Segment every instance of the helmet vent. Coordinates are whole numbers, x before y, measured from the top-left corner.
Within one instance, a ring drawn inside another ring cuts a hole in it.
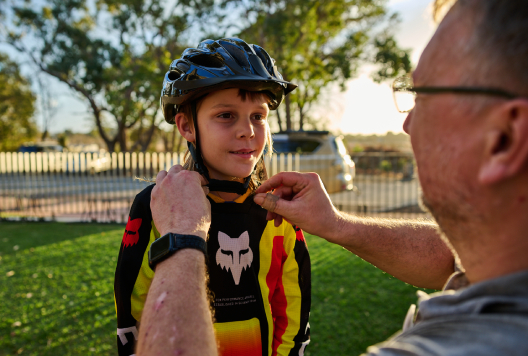
[[[217,68],[222,68],[224,67],[224,63],[220,60],[215,57],[215,56],[203,54],[204,55],[200,54],[188,59],[188,60],[197,65],[202,67]]]
[[[178,71],[170,71],[168,74],[168,79],[172,81],[179,79],[181,77],[181,73]]]
[[[238,47],[237,46],[225,41],[219,41],[222,45],[241,67],[248,71],[249,71],[250,67],[250,65],[245,55],[244,55],[242,50]]]
[[[263,64],[269,72],[270,60],[269,55],[261,48],[259,46],[253,45],[253,48],[255,52],[261,60]],[[265,57],[267,56],[268,58]]]

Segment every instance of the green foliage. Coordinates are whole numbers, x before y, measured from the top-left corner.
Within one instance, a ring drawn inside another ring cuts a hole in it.
[[[380,163],[380,167],[379,167],[382,171],[387,172],[393,171],[392,170],[392,165],[391,161],[387,160],[382,160]]]
[[[35,137],[37,133],[37,129],[33,117],[35,106],[35,96],[31,90],[29,81],[21,75],[18,65],[10,60],[5,54],[0,53],[0,151],[10,151],[15,150],[25,141],[29,141]]]
[[[2,279],[0,286],[0,316],[0,355],[78,355],[83,354],[116,355],[116,323],[113,296],[113,280],[117,257],[124,227],[120,225],[43,223],[20,223],[0,222],[0,275]],[[345,250],[316,237],[307,235],[312,265],[312,281],[311,342],[306,351],[306,355],[355,355],[365,351],[367,346],[382,341],[401,328],[401,324],[410,303],[414,303],[416,289],[393,278]]]
[[[310,104],[318,100],[322,90],[330,84],[338,84],[344,91],[346,81],[356,75],[359,67],[366,63],[378,63],[382,67],[376,75],[377,80],[392,77],[396,74],[410,70],[409,52],[399,48],[391,35],[398,17],[387,15],[386,0],[344,0],[322,1],[315,0],[269,1],[252,0],[239,2],[247,3],[247,16],[249,23],[239,33],[240,37],[250,42],[259,44],[272,55],[285,79],[292,81],[300,86],[291,94],[291,102],[297,106],[299,125],[301,130],[309,112]],[[284,107],[286,118],[286,129],[292,129],[293,111],[288,101]],[[387,23],[387,28],[377,33],[374,29]]]
[[[312,267],[312,305],[310,319],[312,342],[306,350],[306,355],[358,355],[364,352],[368,346],[384,341],[401,329],[405,316],[410,304],[416,303],[416,288],[404,283],[385,273],[339,246],[331,244],[317,237],[308,235],[307,239]]]
[[[377,63],[381,64],[381,68],[374,74],[374,79],[376,82],[380,82],[388,78],[395,78],[403,72],[405,73],[410,71],[411,67],[409,52],[398,48],[396,41],[392,35],[390,35],[383,38],[375,39],[375,45],[378,50],[378,52],[375,59]]]
[[[92,2],[77,0],[28,0],[11,8],[14,20],[10,25],[6,25],[7,41],[31,60],[44,72],[57,78],[86,100],[93,114],[96,126],[109,151],[119,150],[147,150],[161,120],[158,101],[161,81],[171,61],[177,57],[198,32],[217,39],[227,33],[235,33],[246,41],[261,45],[277,60],[277,64],[286,79],[298,84],[299,88],[287,97],[278,117],[285,116],[285,128],[279,120],[280,129],[294,129],[293,121],[298,120],[298,128],[311,121],[309,111],[312,103],[318,100],[322,91],[331,84],[338,84],[343,91],[347,80],[354,77],[362,63],[378,63],[381,69],[373,76],[379,81],[410,69],[409,52],[399,48],[392,35],[396,18],[387,14],[387,0],[336,0],[330,1],[308,0],[220,0],[182,0],[171,2],[159,0],[99,0]]]
[[[174,56],[182,52],[184,46],[182,36],[193,21],[211,6],[212,0],[182,1],[168,2],[160,0],[99,0],[94,3],[77,0],[28,0],[25,4],[12,7],[14,18],[7,41],[27,56],[44,72],[59,79],[87,101],[93,114],[96,126],[109,151],[114,151],[118,143],[121,151],[146,149],[161,119],[159,113],[159,94],[163,76]],[[134,142],[130,143],[127,131],[133,128],[139,131]],[[108,127],[113,127],[115,134],[110,133]]]
[[[0,324],[0,355],[26,354],[33,355],[75,355],[84,354],[117,355],[115,333],[115,313],[113,299],[113,276],[123,228],[116,225],[100,225],[44,223],[28,224],[1,222],[2,236],[0,240],[0,274],[3,281],[0,290],[2,322]]]
[[[355,144],[352,149],[351,152],[356,153],[360,153],[364,151],[364,147],[358,144]]]

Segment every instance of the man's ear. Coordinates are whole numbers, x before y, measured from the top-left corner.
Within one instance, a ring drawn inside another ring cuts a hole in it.
[[[479,173],[479,181],[485,185],[498,183],[516,176],[524,170],[528,162],[528,100],[524,99],[516,99],[507,103],[491,113],[491,123],[486,134],[484,156]]]
[[[194,127],[183,113],[178,113],[175,117],[175,123],[177,126],[180,133],[187,141],[191,142],[195,142]]]

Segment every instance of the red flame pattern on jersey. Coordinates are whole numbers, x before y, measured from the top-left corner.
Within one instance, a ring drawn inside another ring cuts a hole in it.
[[[138,241],[139,237],[138,231],[140,227],[142,222],[142,218],[138,218],[131,220],[130,217],[129,217],[125,230],[123,237],[122,244],[123,242],[123,248],[126,247],[135,245]]]
[[[294,225],[293,226],[293,227],[296,233],[296,240],[307,243],[306,242],[304,235],[301,229]]]

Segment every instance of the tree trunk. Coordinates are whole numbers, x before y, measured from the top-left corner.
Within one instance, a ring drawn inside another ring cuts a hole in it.
[[[291,113],[291,106],[290,97],[288,94],[285,99],[286,120],[286,130],[288,131],[292,130]]]
[[[304,119],[303,106],[299,105],[299,130],[303,131]]]
[[[146,152],[152,140],[153,135],[156,127],[157,127],[154,122],[153,122],[151,126],[148,131],[147,131],[145,140],[143,140],[141,144],[141,148],[142,152]]]
[[[279,127],[279,132],[282,132],[283,130],[282,124],[282,120],[281,118],[279,109],[278,109],[274,112],[276,112],[278,125]]]
[[[118,131],[117,136],[121,152],[126,152],[128,151],[126,139],[126,128],[124,122],[122,123],[120,122],[118,126]]]
[[[114,137],[113,139],[109,139],[103,128],[101,118],[101,112],[98,108],[93,101],[90,101],[91,105],[95,119],[97,128],[100,136],[102,138],[106,145],[109,153],[113,153],[115,150],[116,138]]]

